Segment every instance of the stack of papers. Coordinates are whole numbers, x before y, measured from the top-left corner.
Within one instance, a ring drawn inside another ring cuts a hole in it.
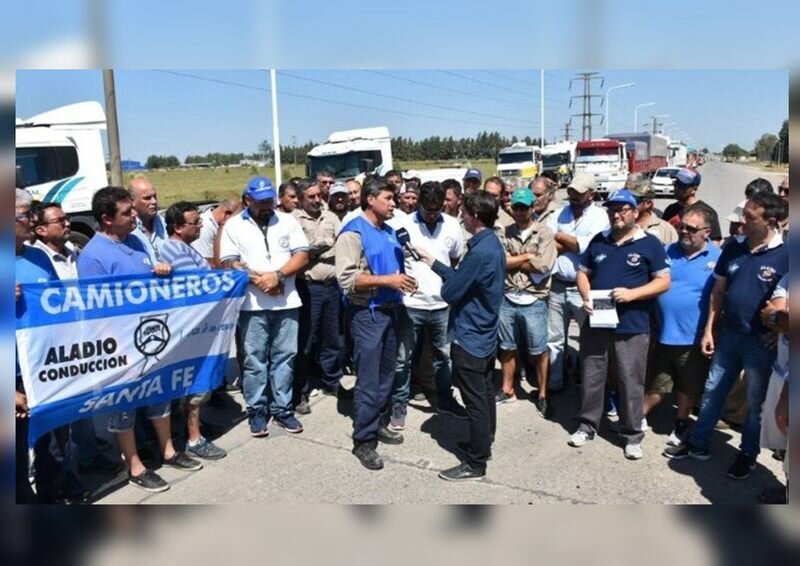
[[[619,322],[614,299],[611,296],[611,290],[591,290],[590,297],[593,313],[590,317],[590,326],[593,328],[616,328]]]

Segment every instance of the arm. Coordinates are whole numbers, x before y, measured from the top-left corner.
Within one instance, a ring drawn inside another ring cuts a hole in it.
[[[709,313],[701,344],[701,348],[704,355],[711,357],[715,350],[715,331],[719,317],[722,311],[722,307],[725,293],[727,289],[727,279],[718,277],[715,282],[711,292],[709,303]]]
[[[458,268],[454,269],[438,261],[434,261],[431,267],[435,273],[439,275],[443,280],[441,295],[443,300],[449,304],[455,304],[461,301],[477,280],[480,274],[481,266],[481,261],[479,256],[473,253],[467,253]]]
[[[671,277],[668,271],[656,276],[646,284],[632,289],[624,288],[620,287],[613,289],[611,295],[614,300],[620,303],[626,303],[650,299],[655,297],[669,290],[671,283]]]
[[[553,233],[543,225],[538,252],[535,254],[530,254],[529,263],[530,269],[523,268],[523,271],[530,273],[545,274],[550,272],[554,266],[558,255],[557,248]]]
[[[413,292],[416,288],[416,280],[409,276],[404,274],[384,275],[380,276],[369,273],[360,269],[361,257],[361,238],[356,232],[346,232],[338,237],[335,247],[336,253],[336,273],[337,279],[343,291],[347,295],[359,292],[369,291],[379,287],[387,287],[406,292]]]
[[[577,237],[561,232],[557,232],[554,237],[556,244],[559,249],[559,253],[563,253],[565,251],[571,251],[576,253],[580,253],[579,244]]]
[[[588,272],[583,269],[578,269],[576,277],[576,284],[583,302],[583,307],[586,312],[591,315],[593,311],[590,298],[591,286]]]
[[[767,327],[778,332],[784,333],[788,333],[788,303],[785,297],[772,298],[761,311],[760,315],[763,324]],[[775,315],[775,323],[773,323],[772,315]]]

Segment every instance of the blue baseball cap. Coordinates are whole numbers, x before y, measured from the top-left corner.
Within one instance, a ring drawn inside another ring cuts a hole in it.
[[[701,181],[701,175],[697,172],[687,168],[681,168],[676,175],[676,182],[688,187],[699,186]]]
[[[254,177],[248,182],[243,195],[256,201],[261,201],[276,198],[276,191],[270,179],[265,177]]]
[[[468,179],[472,178],[476,179],[479,181],[483,180],[482,179],[482,175],[480,170],[476,169],[468,169],[463,178],[464,179]]]
[[[611,196],[605,201],[604,206],[608,206],[614,204],[627,204],[634,208],[638,206],[637,198],[627,189],[621,189],[609,195]]]

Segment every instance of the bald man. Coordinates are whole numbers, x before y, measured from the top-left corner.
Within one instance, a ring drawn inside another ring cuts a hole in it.
[[[214,268],[222,268],[219,263],[215,245],[219,232],[226,221],[241,210],[241,202],[239,198],[226,198],[218,203],[215,208],[204,211],[201,216],[202,222],[202,226],[199,237],[190,245]]]
[[[154,265],[159,262],[161,245],[168,240],[165,223],[162,218],[158,216],[158,200],[156,190],[152,182],[145,175],[137,175],[129,183],[127,189],[132,200],[136,216],[136,229],[130,234],[140,240]]]

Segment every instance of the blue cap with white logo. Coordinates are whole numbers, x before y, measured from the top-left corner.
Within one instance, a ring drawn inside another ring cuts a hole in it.
[[[243,195],[256,201],[261,201],[276,198],[276,192],[270,179],[263,177],[254,177],[248,182]]]
[[[609,195],[611,196],[605,201],[604,206],[607,206],[615,204],[626,204],[636,208],[638,204],[637,200],[633,194],[627,189],[621,189]]]
[[[463,178],[466,179],[474,178],[481,182],[482,179],[482,175],[480,170],[476,169],[468,169]]]

